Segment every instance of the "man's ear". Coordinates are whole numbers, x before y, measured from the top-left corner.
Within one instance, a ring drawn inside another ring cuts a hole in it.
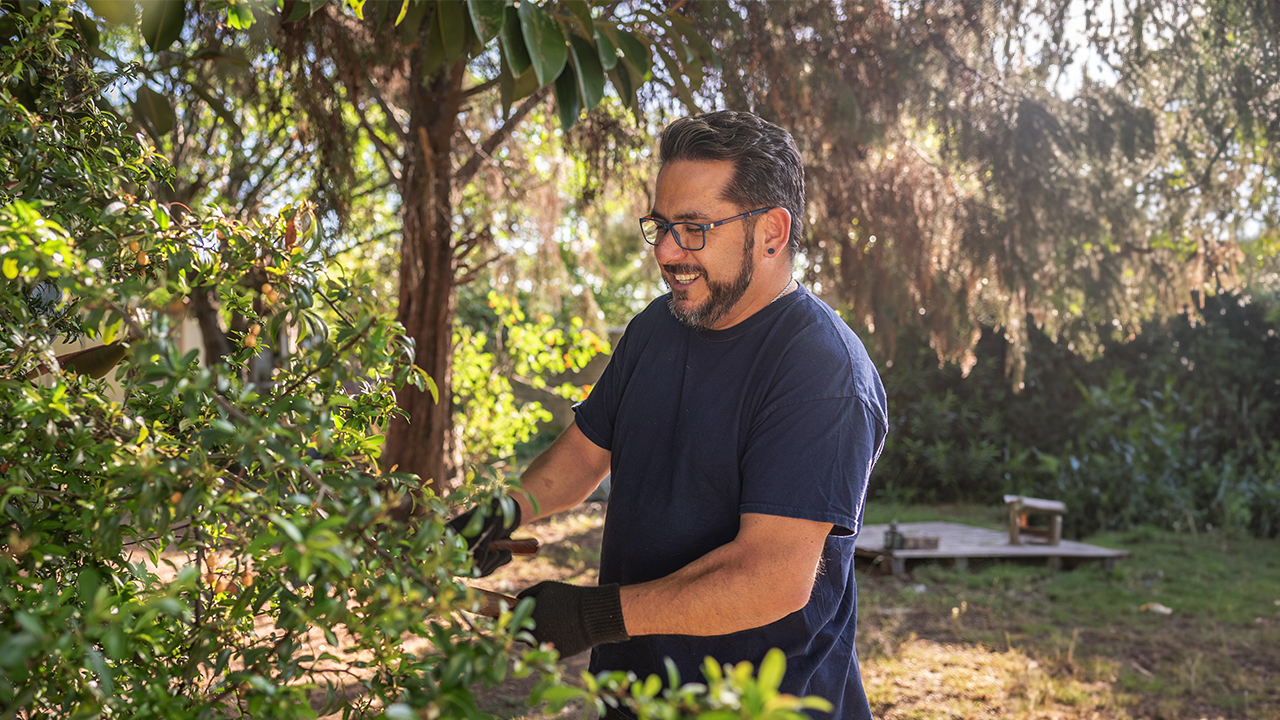
[[[782,207],[775,207],[763,215],[761,221],[757,223],[757,239],[761,242],[765,253],[771,257],[777,257],[786,254],[785,249],[790,239],[791,216],[789,211]]]

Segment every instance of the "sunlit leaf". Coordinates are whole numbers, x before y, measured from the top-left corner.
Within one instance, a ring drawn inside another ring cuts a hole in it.
[[[521,18],[516,8],[508,5],[504,11],[504,21],[500,33],[503,54],[507,64],[511,69],[513,77],[519,77],[532,67],[532,60],[525,44]]]
[[[152,52],[159,52],[167,49],[180,38],[186,17],[186,7],[185,0],[149,0],[143,4],[141,20],[141,29],[144,40]]]
[[[559,23],[546,11],[532,2],[522,2],[518,9],[520,29],[540,86],[546,85],[557,79],[566,65],[568,54],[568,45]]]
[[[574,60],[573,66],[575,71],[578,84],[578,88],[584,109],[589,111],[598,105],[604,95],[605,79],[604,71],[599,62],[596,50],[585,40],[575,35],[570,37],[571,48]]]
[[[486,45],[501,33],[504,21],[506,4],[504,0],[466,0],[469,13],[476,34],[482,43]]]

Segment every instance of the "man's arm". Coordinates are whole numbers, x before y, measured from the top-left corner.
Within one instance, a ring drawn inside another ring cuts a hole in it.
[[[521,477],[521,491],[514,491],[510,494],[520,504],[522,522],[526,523],[574,507],[585,500],[610,470],[610,453],[597,445],[584,435],[574,422],[556,439],[551,446],[537,457]]]
[[[628,635],[675,634],[702,636],[721,635],[766,625],[800,609],[808,602],[831,524],[763,514],[742,514],[739,533],[733,541],[716,549],[674,573],[653,581],[621,588],[622,613]]]

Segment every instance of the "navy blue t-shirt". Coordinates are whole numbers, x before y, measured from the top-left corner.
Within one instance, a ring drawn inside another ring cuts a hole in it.
[[[792,517],[834,524],[810,600],[803,609],[764,627],[713,637],[654,635],[596,647],[591,670],[631,670],[641,679],[653,674],[666,678],[664,658],[672,658],[685,682],[701,680],[702,659],[710,655],[721,663],[760,662],[769,648],[780,647],[788,657],[782,692],[826,697],[835,706],[834,718],[870,718],[855,653],[856,601],[853,540],[860,529],[869,473],[883,446],[887,424],[886,398],[882,383],[861,342],[835,312],[802,287],[729,329],[717,331],[691,330],[671,315],[664,295],[631,321],[589,398],[575,406],[577,427],[593,442],[611,453],[612,488],[604,530],[599,582],[629,585],[665,577],[736,537],[742,512]]]

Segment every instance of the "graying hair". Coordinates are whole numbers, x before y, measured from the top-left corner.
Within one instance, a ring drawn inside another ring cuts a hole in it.
[[[732,161],[735,174],[723,193],[723,199],[739,206],[745,211],[774,206],[786,208],[790,212],[791,222],[788,250],[793,257],[802,238],[805,196],[803,163],[796,143],[786,130],[751,113],[734,111],[720,111],[675,120],[666,126],[661,135],[659,151],[661,165],[680,160],[697,161]]]

